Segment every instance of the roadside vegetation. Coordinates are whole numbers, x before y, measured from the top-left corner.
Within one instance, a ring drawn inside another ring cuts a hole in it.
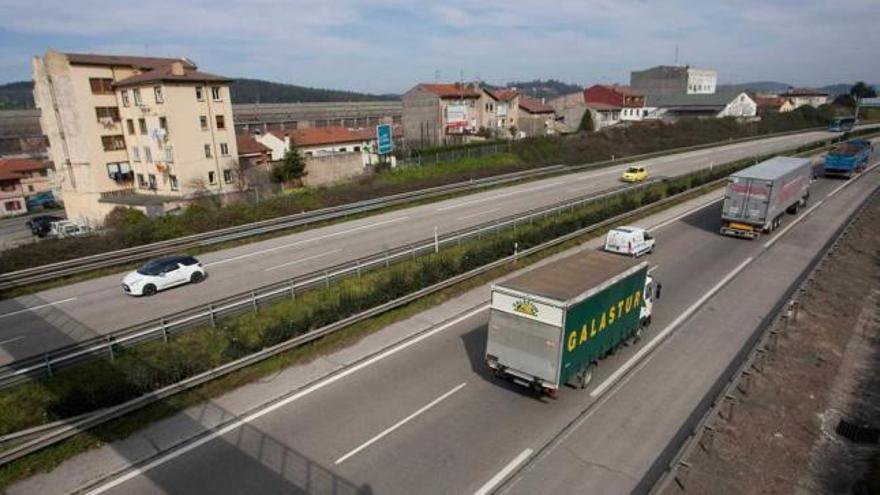
[[[120,208],[108,217],[104,232],[92,236],[52,240],[20,246],[0,252],[0,273],[9,272],[75,258],[292,214],[410,191],[554,164],[584,164],[680,147],[700,145],[776,132],[801,129],[825,125],[832,114],[830,109],[817,110],[807,106],[790,113],[771,116],[757,123],[742,124],[732,119],[690,121],[686,120],[673,124],[659,124],[649,127],[633,127],[607,130],[602,132],[525,139],[512,144],[510,152],[478,158],[469,158],[423,166],[380,171],[365,176],[354,182],[324,188],[296,190],[251,203],[240,203],[222,206],[207,197],[195,202],[178,215],[150,218],[135,210]],[[298,174],[281,171],[285,179],[294,179]]]

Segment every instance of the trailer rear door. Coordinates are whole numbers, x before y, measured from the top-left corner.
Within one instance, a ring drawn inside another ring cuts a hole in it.
[[[744,221],[756,224],[763,224],[766,219],[766,214],[770,192],[769,181],[743,177],[731,177],[731,182],[728,183],[723,213],[725,218]]]

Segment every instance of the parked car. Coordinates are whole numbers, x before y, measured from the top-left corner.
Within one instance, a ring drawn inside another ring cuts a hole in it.
[[[621,180],[625,182],[640,182],[645,181],[648,177],[648,172],[645,167],[637,166],[632,166],[627,169],[621,176]]]
[[[41,192],[26,198],[26,204],[28,211],[40,208],[46,209],[51,208],[56,208],[59,206],[57,201],[51,192]]]
[[[76,237],[86,235],[91,233],[91,229],[86,226],[78,224],[70,220],[63,220],[55,221],[50,223],[50,229],[48,234],[53,237],[61,239],[61,238]]]
[[[44,237],[50,233],[52,223],[64,220],[62,217],[51,215],[41,215],[32,218],[25,223],[30,229],[33,235]]]
[[[638,227],[628,226],[623,226],[612,229],[607,233],[604,247],[605,251],[636,257],[653,252],[655,246],[656,240],[651,234],[644,229]]]
[[[208,275],[199,261],[194,257],[186,255],[176,255],[157,258],[148,262],[141,267],[125,276],[122,282],[122,287],[125,293],[134,296],[150,296],[161,290],[188,283],[198,283],[204,280]]]

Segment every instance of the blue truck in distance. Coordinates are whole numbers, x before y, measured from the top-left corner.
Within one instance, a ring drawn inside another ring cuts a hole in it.
[[[841,176],[849,178],[865,169],[870,156],[873,151],[873,146],[870,141],[862,139],[854,139],[837,146],[828,152],[824,160],[823,167],[823,176]]]

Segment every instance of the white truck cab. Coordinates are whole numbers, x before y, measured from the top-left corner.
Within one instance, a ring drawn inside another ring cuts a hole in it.
[[[610,230],[607,234],[604,247],[605,251],[636,257],[653,252],[655,245],[656,239],[643,228],[631,226],[622,226]]]

